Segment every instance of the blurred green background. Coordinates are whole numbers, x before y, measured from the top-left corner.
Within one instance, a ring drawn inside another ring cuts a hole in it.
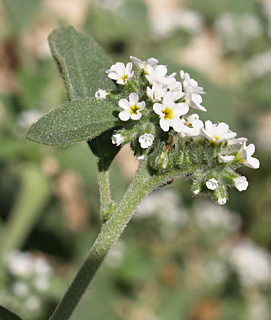
[[[65,94],[57,68],[50,54],[47,38],[50,32],[58,26],[70,24],[85,34],[91,34],[114,61],[128,62],[130,54],[144,60],[154,56],[172,72],[183,69],[191,74],[208,93],[203,97],[207,113],[200,114],[201,120],[226,121],[239,137],[245,136],[257,146],[255,156],[262,162],[259,170],[241,169],[251,185],[243,194],[231,189],[229,202],[223,208],[208,200],[192,197],[188,181],[175,181],[170,187],[155,192],[144,200],[119,241],[110,253],[72,318],[98,320],[271,320],[271,175],[270,164],[271,140],[271,2],[267,0],[141,0],[1,0],[0,5],[0,262],[0,303],[17,313],[24,319],[45,320],[64,292],[99,232],[99,197],[95,162],[85,142],[63,149],[44,147],[25,140],[26,128],[42,115],[65,101]],[[113,197],[120,200],[135,172],[137,164],[126,145],[121,151],[113,163],[111,172]]]

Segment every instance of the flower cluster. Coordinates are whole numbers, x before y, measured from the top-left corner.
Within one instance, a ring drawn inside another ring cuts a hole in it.
[[[202,104],[202,95],[206,93],[196,80],[192,79],[188,73],[180,70],[177,80],[177,73],[168,74],[167,66],[158,64],[158,60],[154,58],[143,61],[131,55],[132,62],[125,64],[118,62],[106,71],[109,78],[116,82],[118,90],[110,92],[100,88],[95,95],[96,99],[105,99],[116,104],[119,109],[118,118],[123,122],[123,127],[115,131],[112,137],[112,143],[118,146],[129,143],[138,159],[147,159],[150,166],[160,173],[175,168],[183,169],[187,168],[193,181],[192,190],[196,196],[202,193],[211,194],[214,200],[220,204],[225,204],[227,200],[227,186],[234,186],[240,191],[246,190],[248,183],[245,177],[239,175],[234,171],[242,165],[257,169],[260,161],[252,156],[256,148],[253,144],[247,145],[247,138],[236,138],[236,133],[230,130],[228,125],[223,122],[215,124],[208,120],[204,123],[200,120],[198,115],[190,110],[207,111]],[[134,63],[137,71],[132,71]]]
[[[4,298],[8,303],[10,302],[14,305],[19,304],[19,305],[23,304],[27,312],[33,313],[33,317],[36,317],[42,311],[43,296],[47,293],[50,288],[53,274],[53,269],[45,257],[33,254],[29,252],[24,252],[13,250],[6,257],[5,262],[5,266],[10,276],[11,281],[9,290],[13,294],[9,297],[7,294]],[[0,298],[3,298],[1,294]]]

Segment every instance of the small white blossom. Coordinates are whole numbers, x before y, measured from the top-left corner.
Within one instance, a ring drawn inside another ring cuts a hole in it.
[[[229,146],[234,145],[241,145],[248,140],[246,139],[248,138],[242,137],[240,138],[236,138],[228,140],[227,143]]]
[[[207,188],[210,190],[214,190],[218,188],[218,181],[214,178],[210,178],[212,179],[209,179],[206,183]]]
[[[198,82],[196,80],[192,79],[188,73],[181,70],[180,72],[181,82],[184,88],[187,87],[191,87],[193,92],[193,93],[198,94],[203,94],[205,93],[203,89],[203,88],[198,86]]]
[[[161,101],[167,92],[167,88],[162,84],[157,82],[154,82],[152,87],[147,87],[147,96],[154,102],[156,102]]]
[[[134,71],[132,71],[132,63],[130,62],[125,66],[123,63],[119,62],[117,62],[117,63],[111,66],[112,67],[105,72],[107,73],[109,78],[116,81],[118,84],[123,85],[127,83],[127,82],[131,80],[134,74]]]
[[[191,115],[190,115],[184,123],[185,123],[184,129],[182,133],[180,133],[184,136],[193,137],[193,138],[200,137],[201,130],[203,127],[204,126],[202,121],[200,120],[198,114],[193,114]]]
[[[138,68],[146,70],[146,66],[149,65],[154,68],[157,66],[158,62],[158,60],[154,58],[150,58],[146,61],[143,61],[137,58],[138,57],[130,56],[130,58],[132,61]]]
[[[14,294],[19,297],[24,297],[29,294],[29,288],[26,284],[26,283],[20,281],[16,281],[18,282],[13,283],[11,289]]]
[[[202,111],[206,111],[206,108],[201,105],[202,101],[201,93],[202,94],[204,94],[203,88],[198,86],[198,82],[193,79],[191,79],[190,75],[182,70],[180,72],[181,81],[185,95],[185,102],[192,108],[194,108]]]
[[[167,71],[167,67],[163,65],[158,65],[158,66],[154,68],[150,65],[146,65],[146,73],[147,71],[146,77],[148,81],[152,84],[155,82],[162,83],[164,84],[166,81],[166,76],[165,78]]]
[[[149,133],[146,133],[144,134],[139,137],[139,141],[141,148],[145,149],[149,147],[153,144],[154,138],[154,136],[153,135]]]
[[[50,286],[49,278],[45,276],[40,276],[36,278],[34,284],[35,288],[40,292],[44,292],[48,290]]]
[[[124,141],[124,137],[120,134],[116,133],[118,134],[113,134],[112,137],[112,144],[115,144],[116,146],[120,146],[123,142]]]
[[[219,205],[222,205],[226,204],[227,200],[225,197],[221,198],[223,197],[219,197],[217,202],[218,202]]]
[[[255,169],[259,168],[260,164],[259,160],[256,158],[252,157],[252,156],[255,151],[255,145],[253,144],[246,146],[246,142],[244,142],[242,146],[241,150],[237,156],[243,164],[251,168]]]
[[[206,108],[201,105],[202,101],[202,99],[201,95],[197,94],[194,93],[192,87],[188,86],[184,87],[185,98],[185,102],[192,108],[203,111],[207,111]]]
[[[33,295],[31,296],[26,300],[25,305],[25,306],[28,310],[35,311],[41,308],[41,303],[40,299],[36,296]]]
[[[105,90],[103,89],[98,89],[95,94],[95,98],[99,100],[104,100],[106,99],[106,95],[109,93]]]
[[[252,288],[259,285],[270,285],[271,281],[271,258],[269,253],[264,249],[258,246],[253,242],[249,239],[243,239],[239,244],[235,245],[230,253],[229,257],[230,263],[235,270],[240,280],[242,286],[246,288]]]
[[[185,94],[182,90],[182,86],[181,82],[175,80],[177,79],[173,78],[174,80],[170,82],[167,86],[168,91],[172,93],[173,93],[174,99],[174,100],[178,100],[182,98]]]
[[[239,176],[241,177],[237,177],[234,181],[236,189],[241,192],[242,191],[246,190],[248,186],[249,185],[247,180],[245,176]]]
[[[130,119],[134,120],[138,120],[140,119],[142,115],[140,112],[141,111],[145,108],[145,103],[144,101],[140,102],[138,102],[139,98],[137,94],[135,93],[131,93],[129,96],[129,101],[126,99],[121,99],[118,104],[119,104],[120,107],[124,109],[124,111],[121,111],[118,116],[119,116],[120,120],[124,121],[128,121]]]
[[[189,106],[185,103],[175,103],[173,94],[171,92],[167,92],[163,99],[163,104],[157,103],[154,104],[153,107],[154,112],[160,116],[160,127],[161,127],[163,131],[168,131],[171,126],[176,132],[181,132],[184,126],[184,124],[180,118],[180,116],[186,114],[189,110]]]
[[[202,128],[202,133],[206,138],[212,142],[217,143],[218,143],[234,138],[236,135],[236,133],[229,130],[229,126],[226,123],[222,122],[218,124],[214,124],[209,120],[208,119],[205,123],[205,128]]]

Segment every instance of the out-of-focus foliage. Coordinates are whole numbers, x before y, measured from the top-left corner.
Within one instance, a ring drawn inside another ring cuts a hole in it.
[[[24,319],[46,319],[64,292],[99,231],[99,200],[95,160],[85,142],[62,149],[40,146],[24,139],[27,128],[41,116],[65,101],[65,93],[54,61],[50,54],[47,38],[51,31],[58,26],[72,24],[83,33],[92,35],[114,61],[128,61],[131,54],[144,60],[153,56],[172,71],[182,69],[188,71],[208,93],[203,100],[211,121],[226,121],[230,128],[256,145],[256,156],[262,162],[259,170],[243,170],[250,184],[246,192],[231,191],[230,202],[223,208],[202,200],[192,198],[186,181],[177,181],[165,190],[159,190],[143,202],[120,240],[111,251],[93,284],[72,318],[79,320],[88,318],[90,314],[93,320],[107,319],[186,320],[270,320],[271,276],[270,256],[271,238],[271,173],[270,169],[271,137],[271,45],[271,6],[269,1],[243,0],[227,1],[205,0],[201,1],[107,0],[47,0],[33,1],[5,0],[0,3],[0,250],[0,303]],[[121,199],[137,164],[125,146],[113,163],[111,173],[114,199]]]

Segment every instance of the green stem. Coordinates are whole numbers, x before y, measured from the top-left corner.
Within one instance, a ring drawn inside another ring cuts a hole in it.
[[[103,222],[109,219],[110,215],[110,204],[112,203],[109,176],[109,171],[99,171],[98,169],[98,174],[100,190],[100,211],[101,221]]]
[[[171,171],[170,173],[150,175],[146,162],[145,161],[140,164],[133,182],[128,189],[122,201],[110,219],[102,227],[102,229],[87,257],[66,293],[49,320],[65,320],[69,319],[84,293],[91,282],[109,250],[117,240],[130,220],[134,211],[142,199],[155,188],[172,180],[172,178],[181,176],[181,170]]]

